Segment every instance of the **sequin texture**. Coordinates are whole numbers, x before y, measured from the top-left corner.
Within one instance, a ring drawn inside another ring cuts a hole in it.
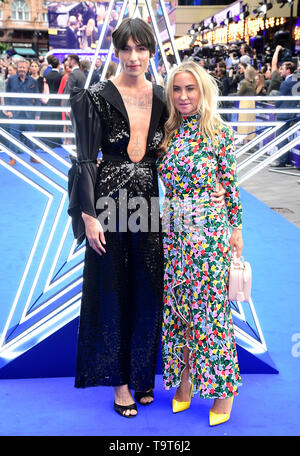
[[[100,257],[87,243],[86,247],[77,355],[75,386],[80,387],[103,385],[115,386],[126,384],[131,388],[141,391],[154,387],[157,352],[161,332],[162,312],[163,266],[162,234],[160,229],[153,232],[149,229],[133,232],[119,221],[123,198],[143,197],[146,202],[158,197],[158,179],[156,165],[157,147],[163,136],[163,127],[166,117],[166,107],[162,97],[162,88],[154,85],[152,111],[145,157],[138,163],[131,162],[127,152],[130,133],[128,116],[120,94],[111,81],[104,81],[85,91],[79,91],[70,98],[75,127],[77,150],[81,171],[79,177],[76,169],[71,169],[69,189],[70,198],[69,213],[72,217],[75,237],[80,240],[84,237],[80,215],[82,211],[99,218],[103,213],[103,202],[111,198],[115,204],[116,229],[105,231],[106,253]],[[92,161],[97,158],[100,149],[103,159],[99,167]],[[125,215],[125,225],[133,211],[128,208]]]

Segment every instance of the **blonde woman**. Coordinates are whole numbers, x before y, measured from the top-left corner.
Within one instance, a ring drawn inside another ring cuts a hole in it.
[[[237,93],[238,96],[256,96],[256,83],[255,78],[257,71],[253,67],[248,65],[245,71],[245,76],[240,85],[240,87]],[[241,113],[239,114],[238,119],[241,122],[255,122],[256,118],[256,114],[247,113],[243,113],[243,109],[255,108],[255,100],[242,100],[239,104],[239,108],[241,109]],[[244,136],[243,142],[246,143],[253,139],[255,136],[255,129],[252,125],[248,125],[244,126],[242,125],[238,127],[238,133]]]
[[[95,20],[92,18],[90,18],[87,23],[85,27],[85,28],[82,41],[82,47],[83,49],[90,48],[95,48],[98,37],[98,31],[95,25]]]
[[[217,112],[218,89],[215,81],[204,68],[190,60],[173,69],[168,78],[166,93],[170,116],[165,125],[165,135],[158,163],[158,171],[165,187],[165,195],[163,220],[164,268],[164,303],[162,345],[164,388],[178,387],[172,403],[173,413],[189,409],[192,394],[198,393],[202,398],[215,399],[209,415],[209,425],[221,424],[229,419],[233,398],[238,392],[238,387],[241,383],[230,308],[226,293],[231,253],[235,250],[238,258],[241,254],[243,245],[241,230],[241,218],[242,212],[239,189],[237,182],[233,135],[231,129],[223,123]],[[210,199],[218,180],[225,189],[225,205],[221,206]],[[232,227],[228,237],[228,225]]]
[[[263,96],[267,94],[266,82],[265,77],[262,73],[258,73],[255,75],[256,91],[256,95],[259,96]]]

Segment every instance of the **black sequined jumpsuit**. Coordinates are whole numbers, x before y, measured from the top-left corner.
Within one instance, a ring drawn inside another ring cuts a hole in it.
[[[163,281],[163,257],[161,231],[159,224],[151,222],[158,209],[158,180],[155,162],[158,148],[163,136],[163,128],[167,113],[162,87],[153,84],[152,110],[145,157],[137,164],[130,160],[127,150],[130,134],[128,115],[119,91],[111,81],[103,81],[86,90],[79,89],[73,93],[70,99],[76,140],[77,154],[69,173],[69,214],[72,218],[73,231],[79,245],[85,238],[84,225],[81,215],[81,211],[98,218],[106,207],[103,203],[109,196],[116,204],[116,228],[105,231],[106,253],[101,256],[94,251],[87,242],[83,275],[82,297],[78,341],[75,387],[83,387],[100,385],[117,386],[127,383],[131,389],[145,391],[154,386],[157,353],[161,330]],[[143,197],[150,207],[148,222],[138,231],[134,232],[125,225],[134,211],[127,210],[124,220],[124,204],[134,197]],[[98,169],[95,164],[100,148],[104,159]]]

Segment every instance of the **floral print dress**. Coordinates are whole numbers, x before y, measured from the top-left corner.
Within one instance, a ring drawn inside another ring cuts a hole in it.
[[[185,116],[179,129],[175,132],[168,145],[167,152],[159,156],[157,164],[159,174],[165,189],[163,209],[164,281],[164,305],[162,342],[163,376],[165,389],[179,386],[182,372],[185,367],[183,356],[183,346],[189,347],[190,380],[193,386],[193,394],[198,392],[202,398],[225,398],[237,394],[238,386],[241,384],[230,304],[227,297],[227,286],[231,256],[229,241],[229,226],[241,228],[241,218],[242,212],[239,189],[237,183],[233,133],[228,126],[222,125],[216,131],[213,141],[199,131],[198,116]],[[212,201],[210,195],[214,191],[217,178],[225,189],[225,208]]]

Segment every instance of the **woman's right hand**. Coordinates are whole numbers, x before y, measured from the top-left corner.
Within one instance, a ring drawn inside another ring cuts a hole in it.
[[[102,253],[107,253],[103,246],[103,244],[105,245],[106,243],[103,229],[98,219],[91,216],[83,212],[82,213],[82,217],[85,224],[85,231],[90,247],[94,249],[98,254],[102,255]]]

